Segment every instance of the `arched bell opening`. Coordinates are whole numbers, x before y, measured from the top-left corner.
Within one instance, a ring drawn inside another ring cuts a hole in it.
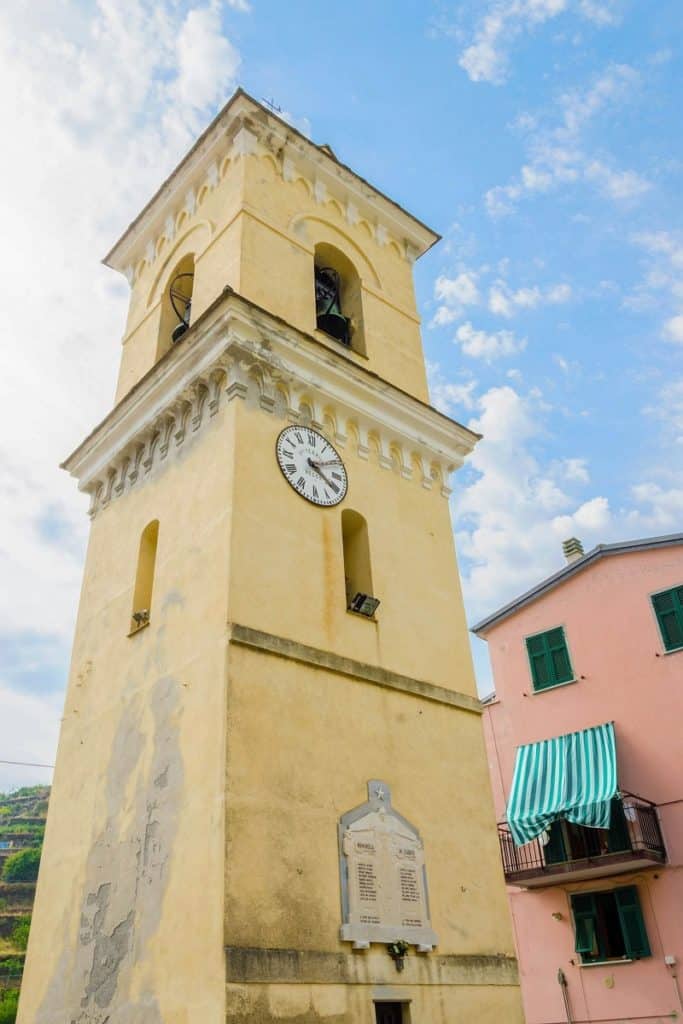
[[[362,295],[362,285],[360,277],[354,265],[343,252],[326,243],[321,243],[315,247],[314,262],[314,274],[316,317],[316,327],[342,345],[365,356],[366,352],[363,324]]]
[[[171,347],[181,339],[190,326],[192,297],[194,281],[194,254],[190,253],[183,257],[169,275],[161,299],[161,311],[157,350],[157,359],[162,357]]]

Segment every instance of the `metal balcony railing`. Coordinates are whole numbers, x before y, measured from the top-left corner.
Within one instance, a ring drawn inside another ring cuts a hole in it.
[[[566,821],[554,822],[544,843],[540,837],[522,846],[515,845],[507,823],[499,824],[498,830],[504,873],[507,882],[527,887],[560,884],[570,874],[574,879],[599,877],[663,863],[667,859],[655,804],[629,793],[623,793],[620,798],[615,798],[612,804],[610,829],[598,829],[575,825]]]

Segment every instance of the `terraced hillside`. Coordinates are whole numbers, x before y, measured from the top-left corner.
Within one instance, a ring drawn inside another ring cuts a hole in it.
[[[22,788],[11,794],[0,794],[0,1024],[13,1024],[21,979],[35,893],[35,886],[47,812],[50,789],[45,786]]]

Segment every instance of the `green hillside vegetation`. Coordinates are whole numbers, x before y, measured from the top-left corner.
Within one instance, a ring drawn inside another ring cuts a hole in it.
[[[8,857],[5,862],[2,872],[2,880],[6,882],[33,882],[37,880],[42,850],[42,846],[22,850]]]
[[[15,989],[7,989],[5,990],[0,990],[0,1024],[15,1024],[18,1006],[19,990]]]
[[[0,793],[0,1024],[15,1024],[20,986],[31,922],[31,913],[42,848],[49,795],[49,786],[23,787],[13,793]]]

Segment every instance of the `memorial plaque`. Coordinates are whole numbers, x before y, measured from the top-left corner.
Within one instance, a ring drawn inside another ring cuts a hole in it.
[[[418,831],[392,807],[390,788],[378,779],[368,782],[368,802],[342,816],[339,826],[340,860],[343,920],[341,938],[363,948],[374,942],[392,942],[402,939],[424,950],[431,949],[437,940],[430,922],[423,844]]]

